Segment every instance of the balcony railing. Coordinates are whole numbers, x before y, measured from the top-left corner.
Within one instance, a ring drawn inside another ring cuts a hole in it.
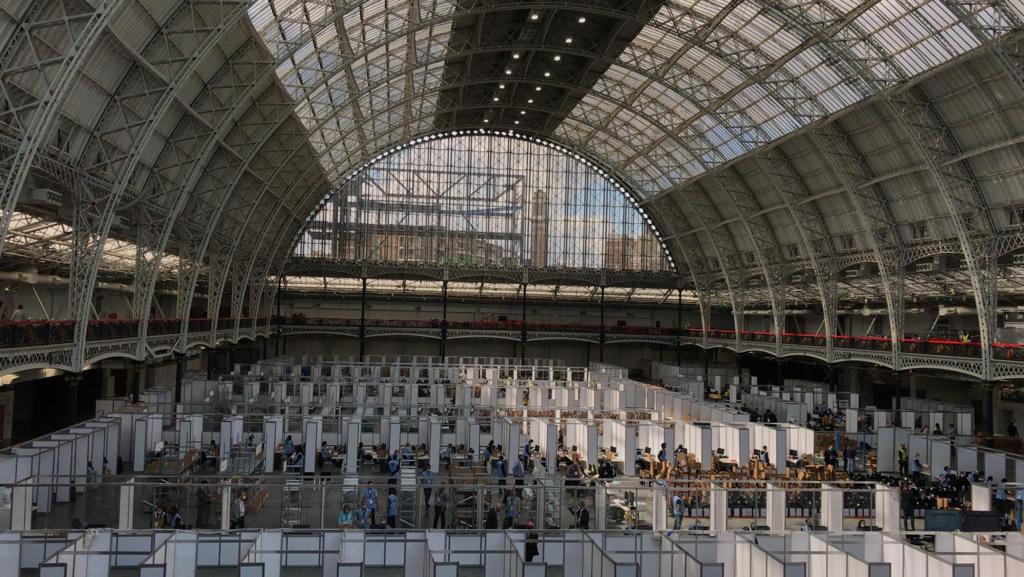
[[[0,321],[0,349],[70,344],[74,341],[76,322],[67,320],[43,321]],[[962,358],[981,358],[982,347],[976,336],[959,336],[945,335],[939,338],[908,334],[899,340],[900,353],[932,355]],[[447,329],[487,331],[520,331],[597,334],[602,332],[602,326],[593,324],[543,323],[537,322],[478,320],[474,321],[448,321]],[[135,338],[139,337],[138,320],[104,319],[89,321],[86,333],[89,342]],[[603,332],[609,335],[679,336],[686,342],[701,344],[705,332],[700,328],[605,326]],[[870,351],[891,351],[893,344],[890,337],[833,335],[834,348]],[[311,318],[298,315],[289,317],[275,317],[269,320],[274,326],[315,327],[360,327],[359,319]],[[383,328],[420,330],[441,329],[445,324],[440,320],[368,320],[364,321],[367,328]],[[782,344],[825,348],[827,344],[826,335],[787,332],[782,334]],[[1024,361],[1024,343],[1007,343],[997,342],[992,345],[994,359],[1004,361]],[[182,319],[151,319],[147,336],[175,335],[182,329]],[[775,344],[775,332],[759,330],[739,331],[739,342]],[[736,342],[737,332],[731,329],[708,329],[707,338],[718,345]],[[213,319],[193,318],[186,321],[190,334],[208,333],[213,327]],[[235,328],[236,318],[220,318],[217,322],[218,332]],[[242,318],[237,320],[239,326],[266,325],[267,319]]]

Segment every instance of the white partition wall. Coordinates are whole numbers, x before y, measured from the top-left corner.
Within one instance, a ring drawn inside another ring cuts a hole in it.
[[[284,418],[281,416],[264,416],[264,423],[263,432],[265,463],[265,471],[274,472],[274,459],[277,446],[283,442],[284,438]]]
[[[875,525],[880,528],[885,532],[899,531],[900,510],[899,495],[899,490],[895,488],[880,484],[876,484],[875,493]]]
[[[305,447],[304,470],[303,472],[311,474],[316,472],[316,456],[319,450],[323,433],[323,417],[318,415],[304,417],[303,426],[303,440]]]
[[[984,458],[984,470],[986,477],[991,476],[997,482],[1006,477],[1006,454],[993,451],[982,451]]]
[[[133,471],[142,473],[145,469],[147,454],[155,449],[158,443],[162,443],[162,415],[155,414],[141,415],[132,421],[133,427]]]
[[[843,531],[843,489],[830,485],[822,485],[821,501],[820,524],[824,526],[830,531]]]
[[[622,449],[623,461],[623,471],[625,476],[632,476],[636,474],[635,465],[636,453],[638,449],[635,424],[623,423],[623,445]]]

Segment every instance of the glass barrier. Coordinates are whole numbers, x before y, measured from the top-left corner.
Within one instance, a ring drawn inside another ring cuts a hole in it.
[[[104,482],[74,483],[59,478],[24,482],[2,488],[7,497],[6,515],[0,515],[0,529],[23,528],[26,508],[31,504],[27,525],[33,529],[67,529],[89,527],[144,529],[180,528],[189,529],[278,529],[390,528],[407,530],[439,528],[464,530],[522,528],[531,523],[539,529],[652,530],[791,530],[828,525],[832,531],[875,525],[877,483],[862,481],[827,483],[782,480],[766,481],[738,480],[725,476],[665,483],[646,483],[631,479],[587,482],[577,485],[558,478],[534,477],[521,484],[494,482],[491,478],[431,477],[427,483],[403,479],[394,483],[347,477],[306,477],[291,475],[224,477],[195,475],[175,482],[165,477],[144,476],[108,478]],[[922,500],[918,516],[923,518],[925,509],[941,508],[943,503]],[[715,507],[725,514],[715,522]],[[945,505],[952,508],[963,504],[952,500]]]

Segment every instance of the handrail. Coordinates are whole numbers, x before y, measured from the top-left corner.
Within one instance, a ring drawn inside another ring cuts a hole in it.
[[[367,329],[416,329],[550,332],[619,335],[639,335],[701,340],[706,335],[709,339],[747,342],[776,343],[777,333],[768,330],[737,330],[726,328],[703,329],[690,327],[601,326],[597,324],[524,322],[520,320],[495,320],[449,321],[431,320],[366,320],[362,326]],[[0,349],[67,344],[73,343],[76,324],[75,320],[0,320]],[[981,342],[974,336],[964,336],[958,339],[907,334],[897,340],[903,353],[965,357],[981,357]],[[259,325],[302,327],[336,327],[361,328],[359,319],[312,318],[296,315],[289,317],[273,317],[269,319],[221,318],[217,320],[218,331],[233,330],[237,322],[240,326]],[[89,321],[86,339],[94,341],[138,338],[139,334],[139,321],[135,319],[97,319]],[[208,333],[214,325],[213,319],[198,317],[184,321],[178,318],[151,319],[146,334],[153,337],[179,334],[184,323],[191,334]],[[886,351],[890,351],[894,340],[887,336],[861,335],[831,335],[835,348]],[[825,347],[829,338],[821,333],[785,332],[781,336],[782,344],[804,346]],[[1024,360],[1024,343],[994,341],[992,345],[994,357],[1004,360]]]

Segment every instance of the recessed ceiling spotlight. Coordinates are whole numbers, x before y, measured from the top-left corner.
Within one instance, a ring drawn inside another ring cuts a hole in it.
[[[520,57],[520,54],[518,53],[513,53],[512,57],[514,58],[512,59],[517,59],[517,61]]]
[[[525,115],[526,113],[526,111],[525,110],[521,110],[521,115]]]
[[[498,102],[500,100],[499,97],[494,97],[493,100],[494,102]]]
[[[557,62],[561,60],[561,55],[554,55],[553,60]]]
[[[534,103],[534,99],[530,98],[532,99],[528,99],[528,104],[532,104]]]
[[[505,72],[506,75],[510,75],[512,74],[512,70],[510,69],[506,69]]]
[[[506,85],[504,83],[500,83],[502,84],[499,84],[499,89],[503,89],[502,90],[506,88]]]
[[[519,120],[515,120],[514,123],[515,125],[519,125],[520,123],[520,121]]]
[[[485,119],[487,118],[483,119],[483,123],[489,123],[489,119]]]
[[[586,22],[586,17],[584,16],[580,16],[578,19],[578,23],[582,24]]]
[[[538,13],[533,13],[530,15],[530,19],[534,21],[539,20],[540,16]]]
[[[566,43],[564,44],[570,44],[574,41],[573,40],[571,37],[567,37],[564,42]]]
[[[548,71],[547,70],[544,74],[545,77],[550,77],[551,75],[552,74]]]
[[[542,90],[542,87],[540,86],[536,86],[535,89],[535,91],[539,91],[538,92]]]

